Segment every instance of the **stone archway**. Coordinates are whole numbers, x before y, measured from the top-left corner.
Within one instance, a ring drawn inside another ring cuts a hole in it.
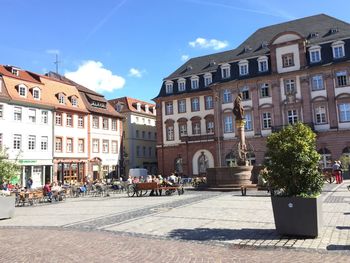
[[[213,156],[210,151],[204,149],[200,149],[202,150],[199,150],[193,155],[192,160],[192,171],[193,175],[197,175],[199,174],[199,170],[198,161],[199,157],[203,154],[202,153],[206,156],[208,165],[207,167],[209,168],[213,168],[214,166],[214,160]]]

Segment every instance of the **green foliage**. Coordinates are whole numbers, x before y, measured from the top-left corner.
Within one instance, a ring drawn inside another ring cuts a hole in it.
[[[8,158],[6,151],[0,149],[0,183],[10,181],[10,182],[17,178],[20,172],[20,167],[17,163],[9,161]]]
[[[265,163],[268,172],[266,176],[269,184],[273,189],[280,190],[282,195],[287,196],[315,196],[320,194],[324,183],[323,178],[318,168],[320,157],[316,150],[316,135],[309,127],[301,123],[297,123],[296,125],[290,125],[279,132],[273,133],[267,138],[267,155],[268,159]]]
[[[347,155],[343,154],[340,158],[341,163],[344,171],[348,171],[348,170],[350,163],[350,157]]]

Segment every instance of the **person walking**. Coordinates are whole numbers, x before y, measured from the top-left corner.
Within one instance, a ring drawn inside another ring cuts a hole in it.
[[[338,162],[339,161],[334,161],[334,163],[332,167],[332,172],[334,177],[335,175],[336,183],[336,184],[340,184],[341,183],[340,176],[340,166]]]
[[[31,189],[33,184],[33,181],[31,177],[29,177],[27,181],[27,189]]]

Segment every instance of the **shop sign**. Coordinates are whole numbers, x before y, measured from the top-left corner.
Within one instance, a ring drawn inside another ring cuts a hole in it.
[[[19,160],[18,162],[21,164],[33,164],[37,163],[37,160]]]

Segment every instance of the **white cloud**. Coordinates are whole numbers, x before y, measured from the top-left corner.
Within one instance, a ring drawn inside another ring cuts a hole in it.
[[[129,74],[127,74],[131,77],[134,77],[141,78],[144,72],[145,71],[138,70],[140,69],[132,68],[129,70]]]
[[[189,59],[189,55],[182,55],[181,58],[182,61],[187,61]]]
[[[216,39],[212,39],[208,40],[204,38],[198,38],[194,41],[189,42],[189,45],[194,48],[198,47],[201,48],[212,48],[215,50],[223,49],[224,48],[228,46],[228,42],[226,41],[221,41]]]
[[[45,52],[48,54],[60,54],[60,50],[56,49],[47,49]]]
[[[65,75],[68,78],[92,90],[97,91],[104,92],[102,91],[112,92],[113,90],[122,88],[125,84],[125,79],[122,77],[117,75],[113,75],[112,71],[108,70],[109,69],[104,68],[102,63],[98,61],[89,60],[82,63],[76,71],[72,72],[66,72]]]

